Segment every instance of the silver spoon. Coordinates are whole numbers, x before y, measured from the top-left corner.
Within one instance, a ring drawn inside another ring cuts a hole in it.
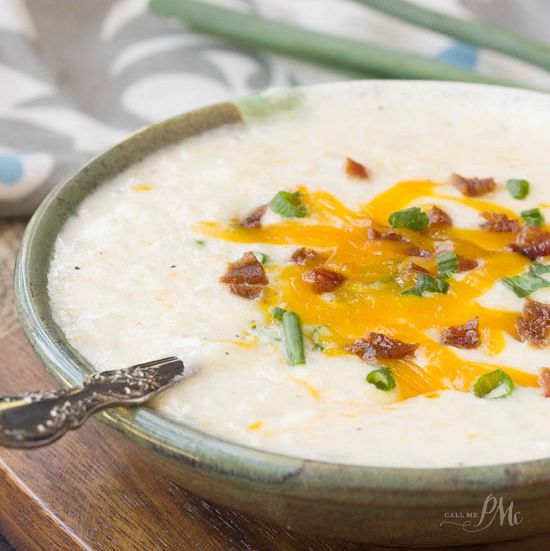
[[[123,369],[94,373],[85,379],[82,387],[75,387],[61,390],[32,392],[10,397],[0,397],[0,446],[20,448],[30,448],[48,444],[56,440],[70,429],[78,428],[91,415],[101,410],[115,406],[134,406],[142,404],[183,377],[184,364],[174,356],[154,361],[140,364]]]

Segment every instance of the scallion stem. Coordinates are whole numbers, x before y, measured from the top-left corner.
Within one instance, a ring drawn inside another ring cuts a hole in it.
[[[305,364],[305,358],[304,345],[301,322],[299,317],[295,312],[287,311],[282,315],[282,320],[288,364],[292,366],[294,365]]]
[[[463,20],[436,11],[421,7],[404,0],[354,0],[357,2],[400,19],[471,44],[503,53],[550,71],[550,46],[522,35],[485,23],[477,21]]]
[[[207,2],[192,0],[150,0],[150,9],[156,13],[178,18],[184,21],[195,30],[223,37],[248,46],[266,48],[284,54],[358,74],[388,78],[425,79],[459,81],[498,84],[519,87],[526,87],[517,83],[507,82],[478,74],[418,55],[385,48],[365,42],[322,33],[218,6]]]
[[[475,383],[473,389],[474,394],[479,398],[496,399],[507,397],[512,393],[515,387],[511,377],[502,369],[500,368],[480,376]]]

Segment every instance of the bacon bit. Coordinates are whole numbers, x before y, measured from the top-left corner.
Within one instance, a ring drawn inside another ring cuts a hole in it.
[[[479,226],[485,231],[492,232],[518,232],[521,228],[519,221],[514,219],[509,218],[506,214],[487,211],[481,213],[481,216],[487,221]]]
[[[379,231],[371,227],[367,228],[367,240],[385,240],[399,242],[409,243],[410,241],[407,237],[397,232],[390,228],[386,228],[385,227],[383,231]]]
[[[310,248],[303,247],[298,249],[293,253],[291,257],[291,261],[299,265],[303,266],[311,263],[316,260],[320,258],[320,254],[314,250]]]
[[[333,291],[334,290],[342,285],[346,279],[344,275],[325,268],[316,268],[306,272],[302,275],[303,280],[312,284],[312,288],[315,293],[320,294]]]
[[[258,297],[263,293],[263,288],[268,282],[264,268],[253,253],[249,251],[244,254],[241,259],[233,263],[229,263],[227,272],[220,278],[221,282],[229,284],[230,290],[232,293],[244,298],[253,299]]]
[[[429,223],[430,227],[450,227],[453,225],[451,217],[442,209],[436,206],[432,206],[428,212]]]
[[[355,341],[353,344],[345,346],[346,351],[356,354],[364,360],[368,362],[378,359],[401,359],[414,354],[419,345],[417,344],[408,344],[380,333],[370,332],[366,336]]]
[[[408,267],[407,269],[411,271],[423,273],[429,273],[429,271],[413,262],[411,262]]]
[[[429,251],[415,246],[411,246],[406,248],[405,253],[408,256],[416,257],[420,257],[422,258],[431,256],[432,253]]]
[[[370,227],[368,228],[367,229],[367,239],[370,240],[380,240],[382,237],[380,232],[375,229],[371,227]]]
[[[476,348],[480,345],[479,324],[479,319],[475,317],[464,325],[452,326],[449,327],[442,332],[441,339],[442,344],[452,346],[457,348],[470,349]]]
[[[455,173],[451,175],[450,183],[464,195],[471,197],[476,197],[484,195],[492,191],[496,188],[496,181],[492,178],[486,178],[482,179],[478,178],[467,178]]]
[[[370,174],[367,168],[362,164],[348,157],[347,156],[346,161],[345,169],[347,177],[358,179],[369,179]]]
[[[267,205],[261,205],[252,211],[240,224],[242,227],[249,228],[260,228],[262,224],[261,223],[262,218],[267,210]]]
[[[548,331],[550,328],[550,305],[548,305],[531,300],[527,300],[523,310],[522,316],[518,317],[516,324],[516,329],[522,342],[527,341],[537,346],[542,347],[548,345]]]
[[[389,230],[388,232],[381,234],[381,238],[382,240],[386,240],[402,242],[410,242],[410,240],[405,236],[398,233],[393,230]]]
[[[540,374],[538,379],[539,383],[544,392],[544,397],[550,397],[550,368],[543,367]]]
[[[403,271],[396,277],[396,281],[403,287],[404,287],[414,279],[416,273],[424,273],[429,274],[430,272],[421,266],[411,261]]]
[[[465,257],[457,255],[458,266],[456,271],[459,273],[469,271],[477,267],[479,263],[475,260],[469,259]]]
[[[513,251],[519,253],[533,260],[540,256],[545,256],[550,255],[550,233],[534,226],[525,226],[516,237],[516,241],[508,246]]]

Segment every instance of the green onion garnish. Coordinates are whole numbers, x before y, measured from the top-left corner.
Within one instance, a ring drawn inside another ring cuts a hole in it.
[[[422,296],[424,292],[440,293],[445,294],[448,292],[450,286],[443,276],[434,277],[428,274],[418,273],[415,280],[415,287],[402,292],[401,294],[406,295]]]
[[[302,203],[301,195],[300,192],[291,193],[284,191],[280,191],[272,199],[269,204],[270,209],[284,218],[301,218],[307,216],[307,209]]]
[[[198,32],[202,32],[224,38],[251,47],[271,50],[291,57],[315,62],[343,70],[348,74],[367,76],[376,75],[387,78],[423,78],[497,83],[496,79],[482,75],[441,62],[401,51],[378,46],[372,43],[315,31],[305,28],[222,7],[211,2],[191,0],[151,0],[149,6],[154,13],[181,19]],[[535,49],[539,50],[539,57],[544,60],[548,69],[548,58],[547,49],[540,51],[543,47],[541,42]],[[469,27],[475,23],[471,21],[463,23]],[[485,37],[489,33],[485,29],[480,34]],[[519,37],[513,37],[516,44]]]
[[[550,282],[539,276],[550,271],[550,266],[535,262],[530,267],[528,272],[526,273],[510,277],[501,278],[501,282],[515,293],[518,297],[523,298],[540,289],[550,286]]]
[[[453,252],[446,252],[438,255],[436,259],[439,270],[442,277],[449,277],[458,270],[458,260],[456,254]]]
[[[313,344],[313,349],[322,351],[326,348],[321,339],[323,333],[326,335],[328,332],[328,327],[325,325],[321,325],[314,328],[311,334],[311,340]]]
[[[377,369],[370,372],[366,377],[367,382],[376,386],[379,390],[386,391],[392,390],[397,386],[389,368],[383,368]]]
[[[518,199],[524,199],[528,194],[530,185],[528,181],[524,179],[509,179],[506,183],[507,190],[513,198]]]
[[[301,323],[299,316],[294,312],[287,312],[282,315],[283,333],[284,333],[287,359],[288,364],[291,365],[305,364],[305,357],[303,337]]]
[[[529,272],[535,275],[545,274],[550,272],[550,264],[543,264],[538,262],[534,262],[530,265],[529,270]]]
[[[521,217],[524,219],[527,226],[533,226],[538,227],[542,226],[545,221],[544,216],[538,208],[533,208],[535,209],[526,210],[520,213]]]
[[[194,243],[199,246],[204,246],[205,244],[205,240],[201,239],[196,239],[195,238]]]
[[[270,261],[268,255],[264,254],[265,253],[255,251],[253,254],[255,255],[257,259],[261,264],[265,264]]]
[[[389,217],[389,223],[394,228],[407,228],[416,231],[420,231],[426,229],[429,224],[429,219],[426,213],[425,213],[418,207],[412,207],[392,213]]]
[[[503,369],[500,368],[479,377],[473,388],[474,395],[480,398],[494,399],[507,397],[514,391],[514,384],[511,378]]]
[[[281,321],[285,312],[284,308],[276,307],[272,309],[272,314],[274,318],[280,321]]]

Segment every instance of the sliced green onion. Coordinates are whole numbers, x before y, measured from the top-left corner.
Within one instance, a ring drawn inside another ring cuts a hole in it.
[[[513,198],[518,199],[524,199],[528,195],[529,191],[530,185],[528,181],[524,179],[509,179],[506,183],[507,190]]]
[[[280,321],[281,321],[285,312],[284,308],[276,307],[272,309],[272,316],[276,319]]]
[[[442,277],[449,277],[458,270],[458,258],[454,252],[446,252],[438,255],[436,259],[439,270]]]
[[[479,398],[494,399],[507,397],[512,393],[515,387],[511,377],[502,369],[500,368],[479,377],[474,385],[473,390],[474,394]]]
[[[515,276],[502,278],[501,281],[504,285],[514,292],[518,297],[523,298],[540,289],[550,286],[550,282],[540,276],[536,273],[532,272],[530,267],[529,272]]]
[[[272,199],[269,204],[270,209],[284,218],[301,218],[307,216],[307,209],[302,203],[300,192],[291,193],[284,191],[280,191]]]
[[[420,231],[426,229],[429,224],[429,219],[426,213],[425,213],[418,207],[412,207],[392,213],[389,217],[389,223],[394,228],[407,228],[416,231]]]
[[[494,50],[543,68],[550,71],[550,48],[548,44],[485,22],[461,19],[402,0],[354,0],[361,3],[400,19],[477,46]]]
[[[294,365],[305,364],[305,356],[303,336],[300,318],[296,313],[287,311],[282,316],[283,331],[285,339],[285,344],[288,364],[292,366]]]
[[[548,273],[550,272],[550,264],[543,264],[538,262],[534,262],[530,265],[529,270],[529,272],[534,275],[539,275],[543,274]]]
[[[253,254],[255,255],[258,261],[262,264],[266,264],[270,260],[268,256],[269,255],[263,254],[265,253],[255,251]]]
[[[440,293],[443,294],[447,294],[450,286],[449,283],[442,277],[440,276],[435,278],[435,288],[434,292]]]
[[[389,368],[381,368],[371,371],[366,377],[366,381],[371,384],[375,386],[380,390],[384,391],[388,391],[393,389],[397,386]]]
[[[543,225],[545,221],[544,217],[539,208],[533,208],[535,209],[526,210],[520,213],[521,217],[525,220],[526,225],[531,226],[539,227]]]
[[[415,287],[402,292],[403,295],[411,295],[422,296],[426,292],[439,293],[446,294],[448,291],[450,286],[443,276],[434,277],[428,274],[418,273],[415,280]]]
[[[195,238],[194,243],[199,246],[204,246],[205,244],[205,240],[201,239],[196,239]]]
[[[321,340],[321,334],[327,334],[329,328],[325,325],[321,325],[314,328],[311,334],[311,340],[313,344],[314,349],[321,351],[325,350],[325,346]]]

